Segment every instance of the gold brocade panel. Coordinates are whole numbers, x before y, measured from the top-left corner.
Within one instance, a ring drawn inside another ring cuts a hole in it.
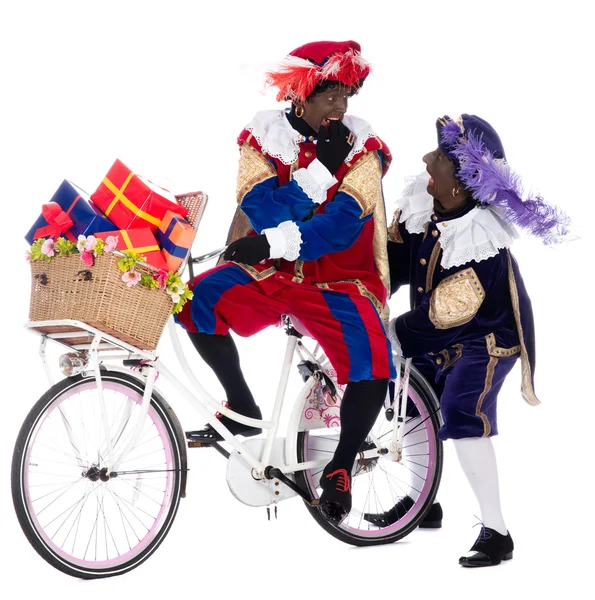
[[[245,195],[253,189],[255,185],[272,177],[276,177],[277,174],[272,164],[259,152],[247,143],[244,143],[241,148],[237,180],[237,203],[241,204]]]
[[[474,317],[485,297],[485,292],[482,285],[473,268],[467,268],[444,279],[435,289],[430,300],[429,318],[437,329],[446,329],[462,325],[469,322]]]
[[[381,180],[382,173],[380,160],[376,152],[370,152],[361,157],[344,177],[338,192],[344,192],[350,195],[358,204],[362,210],[361,219],[373,213],[377,204],[383,202]],[[386,217],[384,219],[386,228]]]

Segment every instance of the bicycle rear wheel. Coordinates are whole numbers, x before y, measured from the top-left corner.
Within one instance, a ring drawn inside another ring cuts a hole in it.
[[[315,506],[305,503],[311,515],[326,531],[341,541],[358,546],[392,543],[404,537],[414,530],[432,505],[439,486],[442,470],[443,452],[442,443],[436,435],[440,425],[437,405],[430,387],[416,370],[412,369],[410,377],[402,461],[394,462],[382,457],[365,459],[357,458],[352,469],[352,489],[353,507],[348,516],[339,524],[326,519],[321,511]],[[333,456],[339,437],[340,427],[330,427],[299,432],[297,442],[298,461],[323,460],[329,461]],[[297,482],[308,490],[315,499],[322,493],[319,484],[322,468],[300,471],[295,474]],[[379,444],[387,441],[392,434],[393,422],[387,418],[386,410],[381,410],[372,431]],[[365,518],[369,514],[379,515],[386,514],[390,516],[386,525],[376,525]],[[368,437],[362,450],[376,448],[375,444]],[[394,412],[398,415],[398,407],[394,406]]]
[[[13,455],[11,479],[14,506],[21,526],[30,543],[45,560],[64,573],[84,579],[99,578],[122,574],[140,565],[155,551],[169,530],[176,514],[181,494],[185,463],[184,449],[180,442],[181,429],[176,417],[162,398],[154,392],[138,441],[119,466],[117,476],[110,472],[108,441],[103,423],[101,404],[94,377],[75,376],[61,381],[48,390],[33,407],[20,430]],[[114,456],[125,447],[135,428],[143,400],[143,383],[125,373],[102,371],[104,405]]]

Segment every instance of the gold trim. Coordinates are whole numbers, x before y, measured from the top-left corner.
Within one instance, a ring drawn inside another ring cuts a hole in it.
[[[452,275],[441,281],[433,292],[430,301],[429,318],[437,329],[447,329],[465,324],[473,319],[480,307],[485,297],[485,292],[482,285],[473,268],[467,268]]]
[[[436,243],[435,244],[431,254],[428,264],[426,276],[425,291],[426,293],[432,290],[432,283],[435,270],[438,260],[441,249],[440,244]]]
[[[517,354],[521,351],[521,345],[514,346],[510,348],[506,348],[498,347],[496,344],[495,334],[491,333],[485,336],[487,350],[489,355],[492,356],[504,358],[513,356]]]
[[[535,406],[541,403],[535,394],[532,383],[531,370],[531,366],[528,357],[528,353],[524,341],[523,332],[520,314],[520,304],[518,295],[518,291],[514,274],[510,252],[507,249],[508,265],[508,275],[511,300],[521,348],[521,372],[522,376],[521,393],[524,400],[529,404]]]
[[[328,289],[334,291],[330,286],[334,284],[338,284],[347,283],[356,285],[361,295],[369,299],[378,313],[382,318],[384,314],[383,310],[384,308],[382,304],[366,287],[359,279],[348,279],[346,280],[342,280],[326,283],[315,283],[316,286],[324,289]]]
[[[362,156],[348,172],[343,179],[338,191],[346,193],[352,197],[358,204],[362,211],[360,218],[363,218],[373,213],[377,204],[383,204],[382,189],[381,179],[382,175],[381,163],[377,153],[374,151]]]
[[[244,143],[241,147],[240,152],[240,158],[237,178],[236,197],[238,205],[241,205],[244,197],[248,193],[258,184],[273,177],[277,177],[277,174],[272,164],[261,154],[248,144]]]
[[[376,203],[374,210],[374,229],[373,242],[374,262],[376,271],[385,287],[387,294],[387,298],[390,294],[390,273],[387,243],[388,242],[387,235],[388,235],[387,228],[385,208],[384,202],[381,197],[381,201]]]
[[[463,345],[461,344],[455,344],[452,346],[455,351],[455,356],[451,359],[448,349],[443,349],[438,353],[444,357],[444,364],[441,370],[444,370],[451,366],[462,357]]]
[[[399,220],[401,212],[398,208],[394,214],[390,225],[387,229],[388,240],[395,243],[405,243],[401,235],[399,228]]]
[[[233,261],[229,261],[231,262],[244,270],[256,280],[259,281],[263,280],[275,274],[277,271],[273,266],[261,272],[257,271],[254,267],[241,263]]]
[[[290,166],[289,177],[289,181],[292,181],[293,179],[294,172],[298,169],[299,158],[298,156],[298,159],[291,164]]]
[[[491,426],[487,417],[481,410],[485,397],[491,388],[496,365],[497,365],[499,359],[491,356],[486,371],[486,376],[484,384],[484,388],[478,399],[475,415],[482,419],[484,426],[484,430],[483,437],[487,437],[491,432]]]
[[[304,279],[304,275],[303,270],[304,260],[300,259],[297,259],[294,264],[294,280],[296,279],[300,280],[300,282]]]

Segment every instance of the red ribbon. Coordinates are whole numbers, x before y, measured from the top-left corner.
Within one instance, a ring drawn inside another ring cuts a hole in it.
[[[70,241],[76,241],[73,235],[68,231],[74,224],[72,220],[67,213],[63,211],[59,204],[51,202],[42,206],[42,215],[49,225],[38,228],[34,235],[34,239],[38,239],[44,237],[50,237],[55,240],[65,233]]]

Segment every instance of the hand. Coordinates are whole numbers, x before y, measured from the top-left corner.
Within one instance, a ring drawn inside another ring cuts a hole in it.
[[[317,150],[317,159],[334,175],[353,147],[353,143],[354,137],[350,130],[339,120],[332,120],[330,121],[323,121],[318,133]]]
[[[242,263],[249,265],[253,265],[258,263],[262,260],[270,257],[270,246],[268,241],[266,235],[257,235],[253,236],[247,236],[239,239],[231,243],[226,249],[224,253],[224,259]]]

